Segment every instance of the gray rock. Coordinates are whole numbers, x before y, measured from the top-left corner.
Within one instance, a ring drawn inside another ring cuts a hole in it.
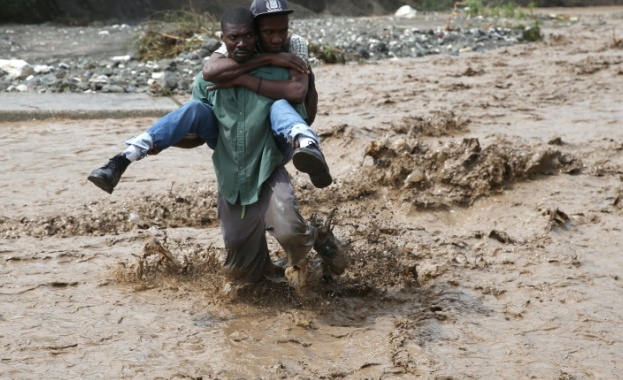
[[[28,62],[29,70],[16,76],[0,69],[0,91],[59,92],[63,91],[80,92],[89,91],[141,93],[145,92],[190,94],[194,78],[201,70],[206,57],[220,47],[221,42],[211,36],[205,36],[201,47],[195,50],[182,52],[178,57],[147,62],[136,61],[133,54],[112,54],[108,57],[85,56],[49,57]],[[316,19],[293,19],[291,29],[314,45],[335,47],[344,55],[343,60],[381,60],[391,58],[415,58],[433,54],[446,54],[457,55],[465,51],[481,51],[524,42],[523,31],[497,27],[483,29],[473,26],[460,30],[447,31],[440,27],[434,29],[421,27],[417,19],[407,22],[388,17],[363,19],[339,17]],[[97,30],[97,39],[103,42],[122,30],[118,28],[111,27]],[[3,35],[0,41],[6,47],[12,43],[11,35]],[[321,63],[320,58],[310,54],[310,61],[314,64]],[[99,35],[100,31],[107,31],[110,35]],[[141,29],[134,29],[134,34]]]

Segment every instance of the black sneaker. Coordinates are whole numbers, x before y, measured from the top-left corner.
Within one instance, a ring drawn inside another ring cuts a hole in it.
[[[131,163],[124,154],[120,153],[108,161],[108,163],[101,167],[92,171],[88,178],[88,180],[94,183],[98,187],[111,194],[118,183],[122,175],[130,164]]]
[[[317,188],[324,188],[332,184],[332,178],[325,160],[324,156],[316,144],[311,144],[306,147],[299,147],[294,151],[292,159],[294,166],[300,171],[308,174],[313,184]]]

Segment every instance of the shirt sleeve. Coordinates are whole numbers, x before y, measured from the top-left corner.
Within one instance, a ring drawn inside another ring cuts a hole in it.
[[[224,57],[228,57],[228,54],[227,49],[224,43],[221,43],[220,47],[215,51],[212,53],[217,53],[223,55]]]
[[[289,52],[293,54],[298,56],[306,62],[309,67],[308,50],[308,46],[306,40],[301,36],[294,34],[292,34],[290,41],[290,45]]]

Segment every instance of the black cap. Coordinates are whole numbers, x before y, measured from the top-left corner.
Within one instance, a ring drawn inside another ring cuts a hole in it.
[[[289,10],[287,4],[285,0],[253,0],[253,1],[250,7],[251,12],[253,13],[255,17],[271,14],[289,14],[293,12],[293,10]]]

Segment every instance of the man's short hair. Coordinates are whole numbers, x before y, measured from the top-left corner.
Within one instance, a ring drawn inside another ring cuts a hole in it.
[[[235,7],[225,10],[221,18],[221,29],[224,29],[225,25],[254,25],[254,15],[249,9],[241,7]]]

